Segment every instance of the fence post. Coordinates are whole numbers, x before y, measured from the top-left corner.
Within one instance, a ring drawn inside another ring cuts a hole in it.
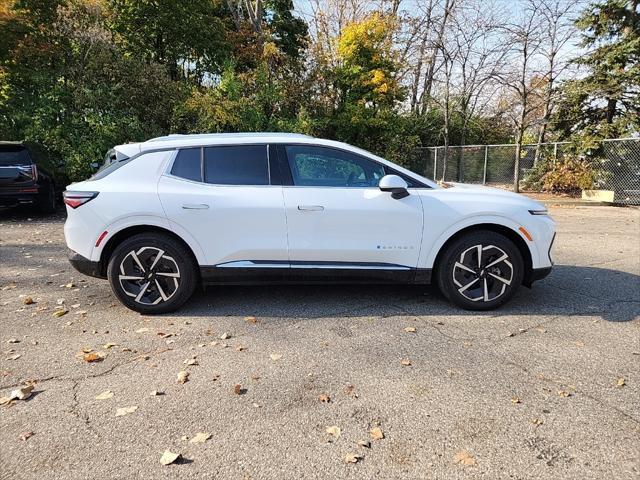
[[[434,163],[433,172],[433,180],[436,181],[437,162],[438,152],[438,147],[435,147]]]
[[[486,183],[487,170],[488,152],[488,145],[485,145],[484,165],[483,174],[483,185],[487,184]]]
[[[554,142],[554,153],[553,164],[557,163],[556,162],[558,150],[558,142]]]

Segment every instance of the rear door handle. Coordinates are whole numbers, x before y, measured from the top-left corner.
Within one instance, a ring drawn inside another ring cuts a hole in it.
[[[209,205],[205,204],[183,204],[182,207],[183,209],[192,210],[204,210],[209,209]]]
[[[297,210],[304,211],[322,211],[324,210],[324,206],[318,205],[299,205]]]

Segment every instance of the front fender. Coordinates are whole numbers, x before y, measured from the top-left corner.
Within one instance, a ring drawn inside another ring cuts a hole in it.
[[[440,232],[428,231],[429,225],[425,226],[424,238],[425,240],[418,264],[420,268],[433,269],[435,260],[443,246],[453,235],[466,228],[478,225],[487,224],[497,225],[508,228],[522,238],[529,249],[532,259],[537,260],[538,254],[534,246],[519,230],[521,225],[507,217],[496,215],[485,215],[472,216],[464,218],[449,226],[443,231]]]

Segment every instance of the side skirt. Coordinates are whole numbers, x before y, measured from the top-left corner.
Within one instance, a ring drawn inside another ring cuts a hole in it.
[[[291,265],[287,263],[275,267],[272,263],[267,266],[235,266],[231,268],[223,266],[201,266],[200,270],[203,283],[209,285],[259,285],[288,284],[429,284],[431,279],[431,269],[416,269],[412,268],[374,265],[368,266],[364,264],[348,265],[321,264],[313,266],[306,264]]]

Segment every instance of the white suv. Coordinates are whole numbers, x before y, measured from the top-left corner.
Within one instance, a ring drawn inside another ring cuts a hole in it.
[[[449,300],[465,309],[486,310],[500,306],[513,296],[521,284],[528,285],[551,272],[550,250],[555,236],[555,224],[542,205],[522,196],[496,189],[463,185],[442,188],[430,180],[354,146],[299,134],[242,134],[172,135],[141,143],[121,145],[110,151],[103,167],[89,180],[70,185],[64,195],[68,216],[64,231],[73,266],[84,274],[109,279],[114,294],[129,308],[147,314],[174,311],[187,301],[198,284],[363,283],[427,284],[434,281]]]

